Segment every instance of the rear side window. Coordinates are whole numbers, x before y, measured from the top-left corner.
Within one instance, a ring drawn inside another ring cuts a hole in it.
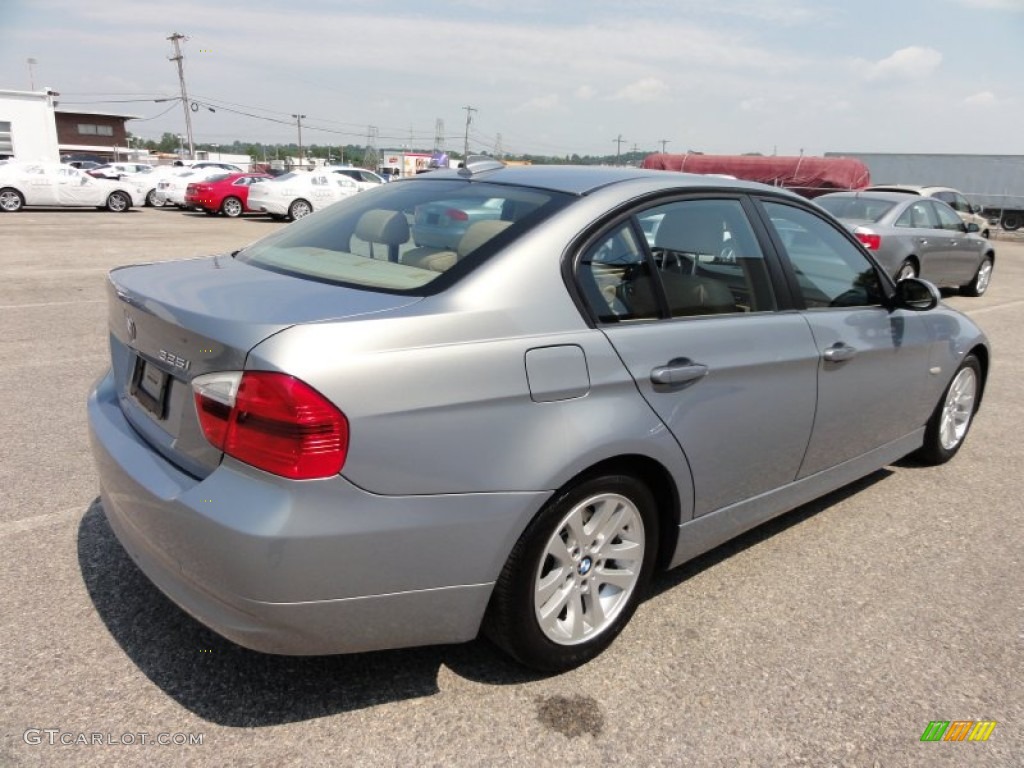
[[[908,207],[899,217],[895,223],[896,227],[920,228],[935,229],[939,228],[939,222],[934,212],[934,208],[929,201],[920,200]]]
[[[765,201],[764,205],[778,238],[782,243],[796,279],[799,293],[808,309],[842,307],[870,306],[882,304],[883,296],[880,279],[874,266],[866,256],[829,223],[810,212],[794,206]]]
[[[687,317],[775,310],[776,304],[763,254],[740,202],[734,199],[695,200],[691,199],[647,208],[600,237],[582,255],[577,267],[577,280],[594,316],[602,323],[667,317]]]
[[[253,265],[311,279],[398,292],[427,293],[427,286],[442,274],[459,266],[461,275],[502,244],[508,243],[572,200],[571,196],[549,191],[446,179],[381,185],[348,198],[300,220],[244,249],[237,258]],[[353,186],[351,178],[332,174],[336,180]]]
[[[933,207],[939,221],[939,225],[942,229],[959,232],[964,230],[962,220],[954,210],[943,204],[935,204]]]

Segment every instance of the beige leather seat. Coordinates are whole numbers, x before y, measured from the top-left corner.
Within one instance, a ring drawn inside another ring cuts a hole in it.
[[[458,243],[456,250],[445,250],[423,247],[412,249],[403,255],[402,263],[439,272],[444,272],[467,255],[475,250],[508,227],[513,222],[498,220],[484,220],[470,224]]]

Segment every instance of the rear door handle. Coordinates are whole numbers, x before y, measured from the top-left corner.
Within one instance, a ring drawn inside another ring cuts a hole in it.
[[[836,342],[834,345],[826,349],[823,353],[824,359],[829,362],[844,362],[854,357],[857,353],[857,349],[842,342]]]
[[[661,366],[655,367],[650,374],[651,381],[656,385],[673,388],[680,388],[696,382],[707,375],[709,370],[706,365],[696,363],[687,358],[676,358]]]

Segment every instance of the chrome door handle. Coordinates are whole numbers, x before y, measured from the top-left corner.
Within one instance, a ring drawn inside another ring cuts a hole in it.
[[[667,387],[682,387],[695,382],[706,376],[709,370],[706,365],[695,363],[687,358],[676,358],[664,365],[652,369],[650,376],[652,382],[656,385]]]
[[[842,342],[836,342],[834,345],[826,349],[823,353],[823,358],[829,362],[841,362],[846,361],[852,358],[856,355],[857,351],[854,347],[848,345]]]

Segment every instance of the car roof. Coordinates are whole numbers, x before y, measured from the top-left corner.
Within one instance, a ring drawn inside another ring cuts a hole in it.
[[[860,198],[876,200],[885,200],[890,202],[899,203],[907,202],[918,197],[918,195],[902,191],[893,191],[886,189],[866,188],[868,189],[836,192],[820,196],[815,199],[844,198]]]
[[[936,192],[940,192],[944,191],[961,193],[957,190],[953,188],[944,186],[928,185],[890,184],[883,184],[881,185],[871,185],[865,189],[869,191],[889,191],[928,196]]]
[[[661,182],[658,187],[684,186],[694,188],[722,188],[764,191],[766,186],[758,183],[692,174],[627,167],[560,165],[536,165],[532,166],[507,166],[467,173],[462,169],[436,169],[427,173],[401,180],[400,183],[414,183],[421,180],[457,179],[536,188],[582,196],[613,184],[639,180]]]

